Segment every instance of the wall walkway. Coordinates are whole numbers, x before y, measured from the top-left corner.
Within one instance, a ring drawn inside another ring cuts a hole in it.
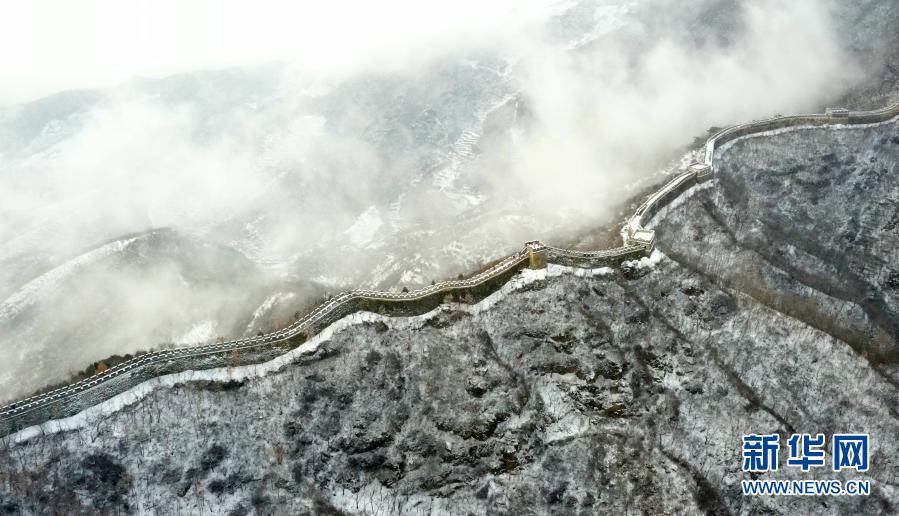
[[[657,211],[690,187],[713,177],[715,151],[725,143],[747,135],[789,127],[868,124],[886,121],[899,115],[899,104],[878,110],[859,112],[829,110],[824,114],[777,117],[729,127],[713,135],[706,143],[703,161],[691,165],[644,201],[622,229],[623,245],[612,249],[588,252],[553,247],[538,241],[529,242],[520,250],[470,278],[442,282],[411,292],[386,292],[370,290],[354,290],[334,296],[286,328],[266,335],[194,347],[148,352],[75,383],[0,407],[0,438],[31,426],[74,415],[154,377],[183,371],[245,365],[264,362],[295,348],[334,322],[356,311],[368,311],[391,316],[421,315],[452,299],[480,300],[496,291],[521,269],[544,267],[548,263],[587,268],[618,266],[623,262],[647,256],[654,247],[654,233],[643,226]]]

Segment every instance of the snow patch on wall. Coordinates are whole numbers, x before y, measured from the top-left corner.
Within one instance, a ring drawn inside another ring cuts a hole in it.
[[[36,436],[73,430],[88,426],[142,400],[156,390],[197,381],[213,381],[222,382],[250,380],[274,373],[297,361],[301,356],[315,352],[322,343],[328,341],[336,333],[362,323],[382,322],[398,328],[414,329],[422,326],[437,313],[450,310],[464,311],[473,314],[479,313],[489,309],[512,292],[547,277],[546,270],[535,270],[525,269],[495,292],[474,305],[454,303],[442,305],[427,313],[419,316],[393,318],[368,312],[358,312],[347,316],[330,325],[305,343],[268,362],[244,366],[219,368],[197,371],[188,371],[157,377],[142,383],[101,403],[72,416],[29,427],[1,439],[0,443],[13,444],[22,443]]]

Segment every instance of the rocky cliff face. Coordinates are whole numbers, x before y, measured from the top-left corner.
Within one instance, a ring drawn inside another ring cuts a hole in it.
[[[378,319],[337,331],[313,352],[275,373],[251,380],[189,383],[152,392],[145,400],[77,430],[37,437],[0,449],[0,511],[11,513],[79,512],[238,513],[507,513],[512,514],[681,513],[886,514],[899,510],[897,390],[899,303],[899,123],[858,128],[798,130],[741,140],[724,150],[716,180],[690,192],[657,217],[658,261],[587,274],[557,267],[526,277],[484,306],[452,305],[416,319]],[[868,432],[874,443],[868,474],[800,473],[784,467],[773,478],[868,478],[874,483],[871,497],[744,497],[739,492],[741,435],[749,433]]]

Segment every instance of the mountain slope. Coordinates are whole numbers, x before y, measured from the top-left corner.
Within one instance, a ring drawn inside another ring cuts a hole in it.
[[[481,306],[450,306],[412,320],[371,318],[322,338],[316,350],[266,377],[187,383],[157,390],[140,402],[83,429],[31,438],[1,451],[0,501],[12,511],[75,511],[246,512],[453,513],[662,513],[890,514],[899,508],[896,388],[897,263],[899,207],[899,123],[856,128],[801,129],[744,139],[721,151],[717,179],[690,192],[655,219],[660,251],[657,260],[589,274],[551,266],[546,275],[529,273]],[[872,435],[872,470],[863,476],[781,468],[775,478],[868,478],[875,486],[869,497],[743,497],[739,492],[742,434],[867,432]]]

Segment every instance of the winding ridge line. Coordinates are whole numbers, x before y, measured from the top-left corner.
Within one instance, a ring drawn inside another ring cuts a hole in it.
[[[332,297],[286,328],[264,335],[195,347],[147,352],[80,381],[0,407],[0,438],[31,426],[74,415],[152,378],[177,372],[253,364],[269,360],[295,348],[334,322],[356,311],[369,311],[392,316],[420,315],[434,309],[445,301],[462,298],[481,299],[494,292],[522,268],[544,268],[547,263],[586,268],[613,266],[649,255],[654,247],[654,232],[643,226],[655,213],[693,185],[713,178],[715,151],[723,144],[744,136],[788,127],[871,124],[887,121],[899,115],[899,103],[885,108],[871,111],[849,111],[842,109],[828,109],[825,113],[771,118],[730,127],[718,132],[707,140],[703,160],[690,166],[650,196],[641,204],[622,229],[623,245],[612,249],[588,252],[558,248],[536,241],[526,243],[523,248],[470,278],[442,282],[410,292],[389,292],[369,290],[351,290]]]

